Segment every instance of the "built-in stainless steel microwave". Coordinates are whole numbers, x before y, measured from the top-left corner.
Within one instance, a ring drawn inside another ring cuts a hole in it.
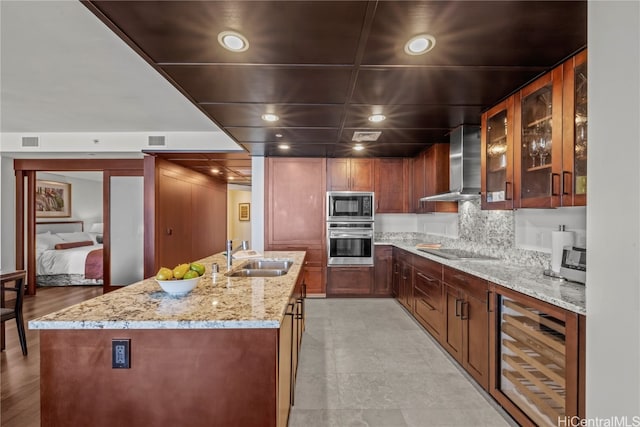
[[[374,217],[374,192],[358,192],[336,191],[331,191],[327,193],[327,221],[373,221]]]

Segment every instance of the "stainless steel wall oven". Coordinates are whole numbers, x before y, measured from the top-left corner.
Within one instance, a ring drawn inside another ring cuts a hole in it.
[[[328,265],[333,266],[352,265],[373,266],[373,260],[374,224],[371,220],[367,222],[327,222],[327,235]]]

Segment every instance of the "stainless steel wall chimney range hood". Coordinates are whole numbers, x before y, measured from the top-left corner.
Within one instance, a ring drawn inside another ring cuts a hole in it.
[[[480,126],[462,125],[452,131],[450,137],[450,168],[449,175],[450,191],[446,193],[421,198],[420,201],[454,201],[475,199],[480,197],[481,183],[481,151],[480,130]]]

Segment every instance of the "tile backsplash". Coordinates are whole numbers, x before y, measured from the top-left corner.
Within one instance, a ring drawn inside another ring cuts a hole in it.
[[[379,215],[376,219],[376,240],[394,240],[432,242],[441,243],[449,247],[470,249],[484,254],[501,258],[509,262],[528,265],[538,265],[544,268],[549,266],[551,247],[551,232],[557,229],[560,224],[566,225],[567,229],[576,232],[576,245],[586,247],[586,208],[532,209],[524,209],[513,211],[481,210],[480,200],[459,202],[459,214],[429,214],[417,215],[413,214]]]

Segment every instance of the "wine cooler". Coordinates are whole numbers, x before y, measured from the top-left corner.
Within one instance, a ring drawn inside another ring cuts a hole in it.
[[[577,351],[577,315],[551,306],[549,310],[538,302],[498,295],[498,304],[496,312],[499,318],[497,335],[496,380],[495,391],[521,411],[527,421],[540,426],[557,426],[560,420],[577,415],[578,368]]]

